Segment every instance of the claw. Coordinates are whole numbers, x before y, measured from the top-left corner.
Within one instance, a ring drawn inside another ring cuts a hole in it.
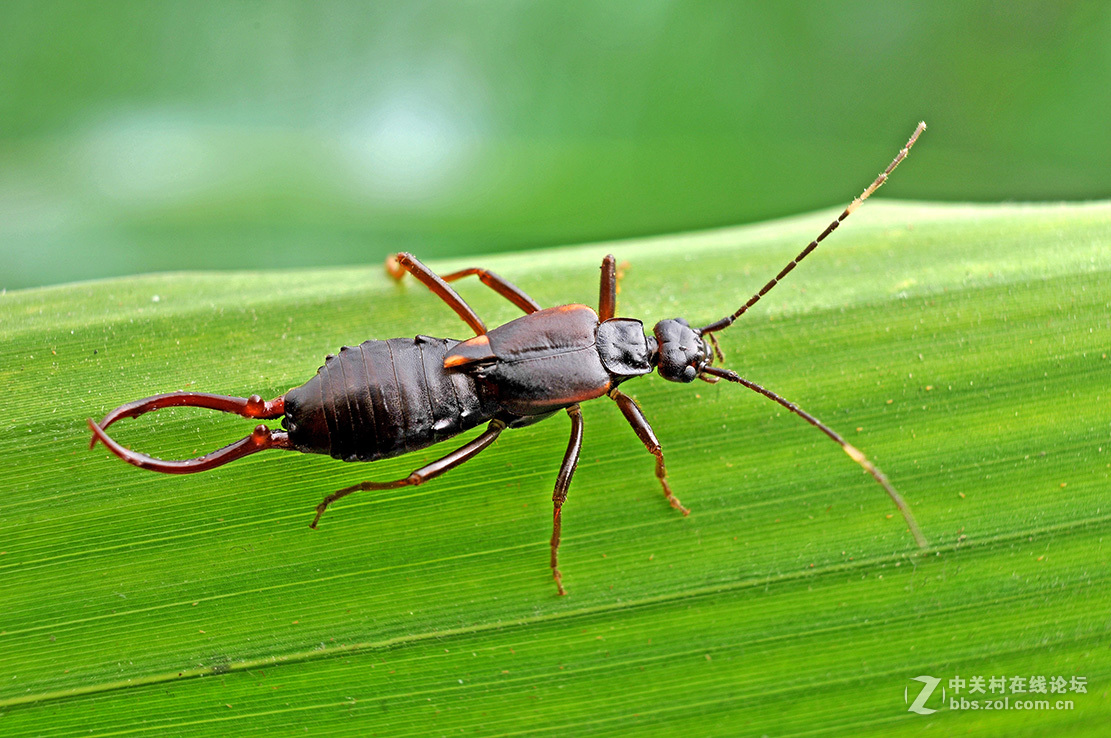
[[[194,473],[208,470],[262,450],[273,448],[292,449],[285,431],[272,431],[264,425],[258,425],[251,434],[240,440],[211,453],[187,460],[161,460],[123,447],[106,434],[105,429],[118,420],[124,418],[134,418],[153,410],[179,406],[200,407],[238,414],[244,417],[256,419],[269,419],[281,417],[284,413],[284,396],[265,402],[259,395],[243,398],[202,393],[178,392],[154,396],[122,405],[109,413],[99,424],[90,418],[88,424],[93,436],[89,444],[92,449],[99,440],[111,452],[126,462],[141,468],[172,474]]]

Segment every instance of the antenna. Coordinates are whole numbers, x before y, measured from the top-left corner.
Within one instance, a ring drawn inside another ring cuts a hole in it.
[[[740,376],[732,371],[706,365],[702,371],[713,376],[740,384],[772,400],[817,428],[834,441],[840,445],[847,455],[859,464],[882,486],[901,513],[918,546],[923,550],[929,547],[928,541],[922,533],[909,507],[901,496],[894,488],[882,471],[868,460],[863,453],[847,442],[838,434],[819,420],[788,400],[754,382]]]
[[[794,259],[788,264],[757,293],[750,298],[742,307],[732,314],[700,329],[700,334],[707,334],[719,331],[728,327],[758,301],[789,273],[850,215],[863,204],[866,199],[885,183],[892,172],[907,156],[909,151],[926,127],[926,122],[920,122],[907,143],[883,172],[863,192],[859,197],[855,198],[833,222]]]

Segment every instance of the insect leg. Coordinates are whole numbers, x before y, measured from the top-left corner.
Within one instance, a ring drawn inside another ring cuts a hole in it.
[[[415,486],[436,477],[469,460],[493,443],[506,426],[502,420],[494,419],[489,425],[486,431],[471,441],[445,456],[414,471],[404,478],[387,482],[377,482],[367,481],[339,490],[328,495],[316,508],[316,515],[310,527],[315,529],[321,517],[330,504],[354,492],[362,491],[392,489],[407,486]]]
[[[617,277],[615,257],[611,254],[604,257],[601,268],[599,311],[598,309],[599,320],[603,321],[615,318],[617,287]]]
[[[553,531],[551,541],[551,567],[560,596],[566,593],[563,587],[561,574],[558,568],[558,552],[561,536],[561,509],[567,497],[568,489],[577,466],[583,439],[583,422],[580,408],[578,404],[566,409],[572,424],[570,437],[553,493],[554,510],[553,515]]]
[[[682,505],[678,498],[674,496],[667,480],[667,474],[661,446],[650,425],[639,406],[632,398],[615,389],[608,394],[612,399],[616,401],[623,414],[649,452],[656,456],[656,475],[660,482],[665,496],[672,507],[680,511],[685,515],[689,515],[689,510]]]
[[[487,333],[486,326],[474,311],[450,285],[426,266],[410,254],[402,252],[396,255],[395,259],[387,262],[387,271],[397,279],[402,278],[407,271],[439,297],[466,322],[478,336]]]
[[[452,282],[467,276],[477,275],[481,282],[511,302],[528,315],[541,309],[539,304],[515,285],[496,274],[481,268],[469,268],[440,276],[444,282]]]

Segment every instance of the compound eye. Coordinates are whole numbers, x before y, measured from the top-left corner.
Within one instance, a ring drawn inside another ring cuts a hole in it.
[[[690,382],[694,380],[697,375],[697,371],[695,367],[689,365],[684,368],[682,375],[684,381]]]

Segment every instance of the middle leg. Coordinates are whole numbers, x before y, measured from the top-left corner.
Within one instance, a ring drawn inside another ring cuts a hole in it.
[[[566,594],[562,584],[562,577],[558,567],[558,550],[561,538],[561,510],[566,499],[570,483],[577,466],[583,439],[583,424],[580,407],[576,404],[566,410],[572,421],[571,434],[553,493],[554,510],[553,515],[553,531],[551,541],[551,567],[559,595]]]
[[[396,280],[400,281],[408,271],[442,297],[437,289],[440,285],[433,286],[437,280],[448,290],[447,284],[471,275],[477,276],[481,282],[511,302],[528,315],[541,309],[538,303],[526,293],[511,282],[488,270],[474,267],[453,272],[446,275],[436,275],[410,254],[402,252],[387,259],[386,266],[387,272]],[[419,265],[428,274],[417,274],[414,264]],[[471,324],[468,318],[464,316],[464,320]],[[452,289],[451,293],[458,297]]]
[[[482,283],[504,297],[526,313],[530,314],[541,309],[538,303],[516,286],[493,272],[480,268],[473,267],[448,274],[441,277],[445,282],[452,282],[467,276],[476,275]]]

